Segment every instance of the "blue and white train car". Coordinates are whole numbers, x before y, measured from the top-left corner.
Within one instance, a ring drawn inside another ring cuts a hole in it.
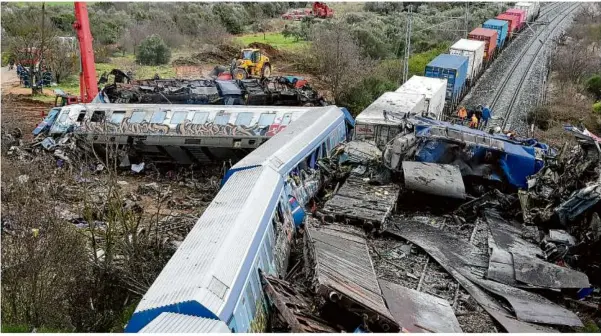
[[[284,275],[299,207],[307,201],[298,190],[302,188],[305,193],[316,191],[319,184],[317,158],[324,157],[339,143],[346,140],[348,134],[347,125],[352,123],[352,119],[346,112],[334,106],[309,108],[306,113],[284,130],[276,135],[229,170],[222,188],[140,302],[126,328],[126,332],[188,330],[195,332],[209,332],[226,328],[234,332],[261,331],[265,329],[267,309],[260,283],[259,271],[274,275]],[[196,317],[194,321],[181,315]]]

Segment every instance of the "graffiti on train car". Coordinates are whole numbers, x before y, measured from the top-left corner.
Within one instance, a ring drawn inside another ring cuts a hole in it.
[[[261,127],[256,124],[252,126],[236,125],[230,123],[223,125],[215,124],[211,122],[200,124],[194,123],[190,120],[186,119],[172,129],[167,124],[161,123],[151,123],[146,121],[131,123],[130,117],[126,117],[118,124],[112,123],[105,120],[100,122],[84,121],[78,129],[83,132],[98,133],[148,134],[161,134],[193,136],[266,136],[270,137],[284,130],[287,125],[283,125],[279,123],[275,123]]]

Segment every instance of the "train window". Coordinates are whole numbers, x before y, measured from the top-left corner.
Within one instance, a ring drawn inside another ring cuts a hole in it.
[[[256,306],[256,302],[253,298],[251,286],[251,284],[247,282],[247,286],[245,292],[246,304],[247,312],[249,316],[249,320],[253,321],[251,320],[255,317],[254,316]]]
[[[140,123],[145,120],[144,119],[146,114],[144,111],[135,111],[137,112],[133,112],[130,118],[129,123]]]
[[[217,114],[214,120],[214,124],[219,125],[224,125],[228,124],[230,118],[230,114],[228,113],[225,113],[221,114]]]
[[[92,116],[91,119],[92,122],[99,122],[104,120],[105,115],[105,111],[94,111]]]
[[[156,111],[153,115],[150,122],[153,123],[163,123],[166,117],[167,111]]]
[[[249,126],[251,122],[253,117],[253,113],[251,112],[243,112],[239,113],[237,118],[235,122],[235,125]]]
[[[183,122],[186,118],[187,114],[187,112],[183,111],[177,111],[179,112],[174,112],[171,118],[170,123],[171,124],[179,124]]]
[[[64,123],[67,119],[69,115],[69,111],[68,110],[66,111],[61,115],[60,116],[58,121],[62,123]]]
[[[291,121],[291,115],[293,114],[289,113],[285,113],[287,114],[284,114],[281,124],[282,125],[288,125]]]
[[[195,112],[193,117],[192,122],[194,124],[202,124],[206,123],[208,116],[208,112]]]
[[[260,116],[258,123],[258,126],[261,127],[265,127],[270,125],[273,124],[274,121],[276,117],[276,114],[274,113],[262,113]]]
[[[268,262],[268,257],[267,248],[266,244],[263,244],[261,249],[262,255],[262,262],[261,269],[265,272],[269,271],[268,270],[267,266]],[[268,240],[267,238],[266,240]]]
[[[81,122],[83,121],[87,111],[85,110],[81,110],[78,116],[77,121],[77,122]]]
[[[110,122],[116,124],[120,124],[124,118],[125,114],[125,111],[113,111],[111,117]]]

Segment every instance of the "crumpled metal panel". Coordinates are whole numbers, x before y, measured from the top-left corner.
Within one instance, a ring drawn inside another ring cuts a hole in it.
[[[465,188],[461,174],[458,168],[452,165],[422,162],[404,161],[402,164],[403,168],[405,187],[410,190],[418,191],[429,194],[460,199],[466,199]]]

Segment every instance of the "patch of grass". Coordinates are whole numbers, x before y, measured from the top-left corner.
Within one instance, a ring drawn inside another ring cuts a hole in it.
[[[261,33],[249,34],[235,37],[234,41],[246,46],[251,43],[258,42],[268,44],[276,48],[281,50],[296,51],[305,47],[309,45],[310,42],[304,41],[297,41],[293,38],[286,38],[280,33],[272,33]]]
[[[125,56],[113,57],[111,58],[109,63],[97,63],[96,66],[97,79],[105,72],[109,73],[114,68],[120,69],[126,72],[129,70],[133,71],[135,79],[145,79],[152,78],[157,72],[161,78],[172,78],[176,76],[175,68],[169,64],[156,66],[145,66],[136,64],[135,57],[133,54],[125,54]]]
[[[2,333],[30,333],[32,329],[32,328],[25,325],[14,325],[2,323],[1,330]],[[41,328],[37,328],[37,332],[40,333],[59,333],[70,332],[70,331],[51,328],[45,327],[39,327]]]
[[[585,322],[583,327],[577,329],[576,331],[579,333],[600,333],[601,331],[594,321],[590,320],[589,320]]]

